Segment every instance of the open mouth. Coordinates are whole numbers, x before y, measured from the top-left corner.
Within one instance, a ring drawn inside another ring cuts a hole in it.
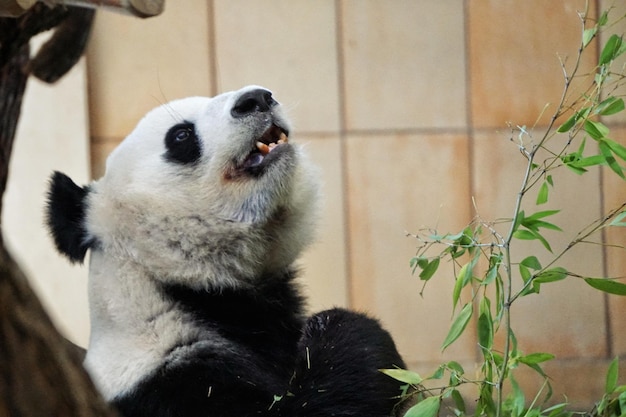
[[[288,143],[288,132],[284,129],[274,124],[270,128],[265,131],[261,137],[257,139],[254,148],[244,161],[242,165],[242,169],[252,169],[261,166],[262,164],[268,156],[283,144]]]

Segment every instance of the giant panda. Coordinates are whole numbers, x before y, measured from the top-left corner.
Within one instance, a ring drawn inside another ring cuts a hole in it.
[[[290,139],[290,124],[270,91],[255,85],[209,98],[195,97],[173,101],[150,111],[107,159],[105,176],[86,186],[77,186],[68,176],[56,171],[51,178],[47,209],[47,222],[58,250],[74,262],[82,262],[90,250],[89,295],[91,331],[85,366],[102,394],[125,417],[332,416],[391,416],[401,391],[398,382],[378,371],[382,368],[405,367],[391,337],[374,318],[337,307],[305,318],[304,301],[297,286],[295,260],[312,238],[318,207],[318,175],[301,148]]]

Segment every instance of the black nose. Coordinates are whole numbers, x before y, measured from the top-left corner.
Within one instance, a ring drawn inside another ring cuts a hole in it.
[[[272,97],[271,92],[263,89],[255,89],[242,94],[237,100],[231,111],[231,115],[237,119],[256,112],[267,112],[274,106],[278,104]]]

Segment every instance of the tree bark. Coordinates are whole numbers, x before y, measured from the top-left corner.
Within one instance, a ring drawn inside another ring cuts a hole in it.
[[[57,416],[79,417],[111,416],[115,415],[97,392],[82,365],[82,355],[74,346],[59,334],[30,287],[24,275],[5,249],[0,230],[0,416],[20,417]],[[44,30],[57,26],[73,13],[64,6],[50,8],[38,2],[19,18],[0,18],[0,216],[2,212],[2,199],[7,183],[10,158],[28,75],[33,66],[31,61],[28,43],[31,37]],[[38,55],[42,58],[34,65],[45,79],[56,80],[70,68],[82,51],[91,22],[90,16],[81,12],[71,25],[60,30],[76,30],[70,37],[57,34],[57,41],[51,40],[49,47],[43,46]],[[59,47],[59,37],[69,49]],[[73,39],[81,44],[71,45]]]
[[[17,265],[5,250],[0,250],[0,415],[13,417],[26,416],[71,416],[76,417],[111,416],[115,415],[99,395],[82,366],[82,354],[58,333]]]
[[[20,47],[12,57],[0,69],[0,214],[1,216],[3,198],[7,183],[10,158],[12,151],[14,138],[21,109],[22,100],[28,76],[24,71],[29,59],[29,50],[28,43]],[[0,232],[0,245],[3,246],[2,235]]]

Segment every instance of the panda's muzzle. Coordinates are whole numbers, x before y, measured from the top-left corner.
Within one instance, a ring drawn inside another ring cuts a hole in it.
[[[260,137],[256,139],[254,147],[244,161],[241,168],[252,173],[257,173],[260,168],[270,162],[273,157],[274,152],[280,153],[281,144],[282,145],[288,144],[288,131],[285,129],[273,123]]]
[[[279,159],[284,150],[289,150],[288,139],[288,130],[283,124],[277,108],[280,104],[274,100],[270,91],[262,88],[257,88],[245,92],[238,97],[230,111],[231,115],[234,119],[245,120],[248,125],[255,124],[262,126],[268,126],[259,137],[251,138],[251,148],[245,157],[237,162],[232,173],[234,177],[244,174],[255,176],[261,175],[272,162]]]

